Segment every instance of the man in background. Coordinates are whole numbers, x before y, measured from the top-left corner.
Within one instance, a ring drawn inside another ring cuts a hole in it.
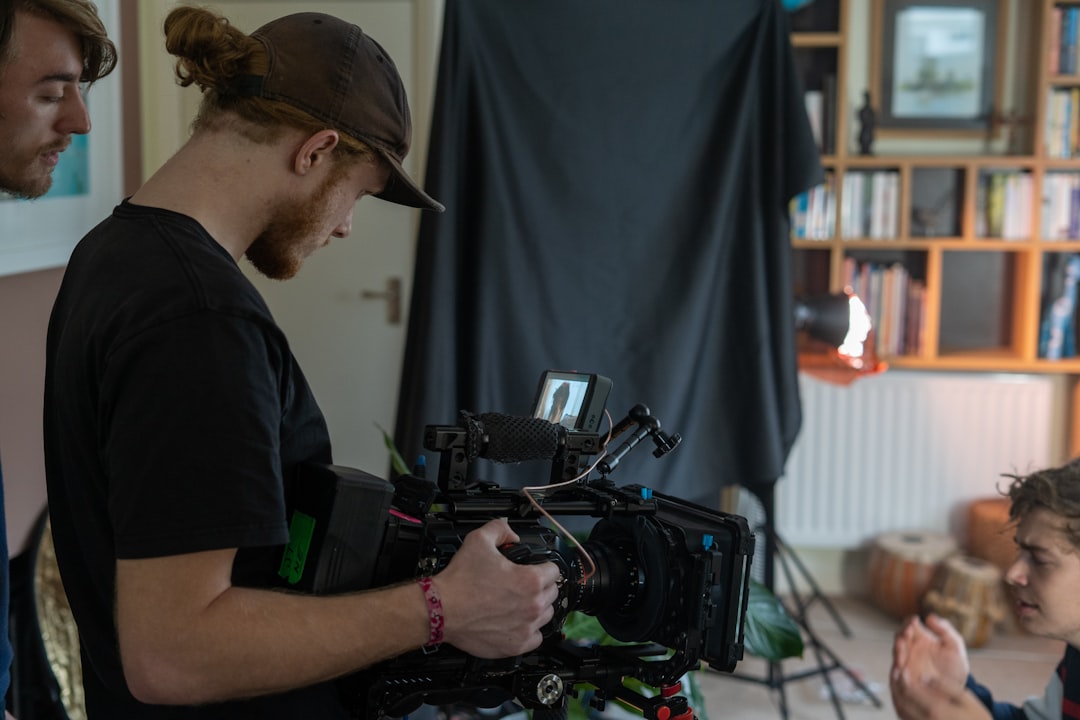
[[[512,657],[538,647],[558,593],[555,564],[515,565],[499,549],[518,539],[506,521],[491,521],[468,534],[446,567],[432,577],[360,593],[320,596],[284,591],[280,570],[289,533],[289,498],[303,478],[300,467],[333,462],[326,421],[282,330],[239,264],[244,257],[269,278],[286,279],[298,273],[309,254],[350,234],[356,202],[366,196],[430,210],[443,209],[408,177],[401,164],[411,143],[411,122],[403,84],[389,55],[357,26],[323,13],[299,13],[279,18],[248,34],[207,8],[179,6],[164,21],[166,49],[176,57],[179,83],[198,86],[204,94],[191,137],[144,185],[82,239],[72,254],[50,319],[45,390],[45,449],[49,504],[58,565],[80,635],[87,714],[90,720],[350,718],[333,680],[402,653],[449,644],[480,658]]]
[[[90,121],[83,95],[85,88],[114,69],[116,62],[116,51],[92,3],[85,0],[0,0],[0,189],[21,198],[36,198],[48,192],[60,153],[70,145],[72,135],[89,133]]]
[[[1015,540],[1020,554],[1004,576],[1012,592],[1017,619],[1022,628],[1032,634],[1065,642],[1065,651],[1042,696],[1030,698],[1020,706],[994,700],[989,689],[977,683],[972,676],[964,642],[958,631],[945,619],[931,614],[925,623],[917,617],[909,619],[895,635],[890,685],[894,705],[901,720],[1064,720],[1080,718],[1080,578],[1080,457],[1060,467],[1038,471],[1023,477],[1010,475],[1010,520],[1016,523]]]
[[[116,50],[93,4],[85,0],[0,0],[0,190],[21,198],[36,198],[48,192],[59,156],[70,143],[72,135],[89,133],[90,121],[83,95],[86,87],[110,73],[116,65]],[[8,556],[2,494],[0,489],[0,697],[6,695],[10,682],[11,651],[7,629],[9,599]]]

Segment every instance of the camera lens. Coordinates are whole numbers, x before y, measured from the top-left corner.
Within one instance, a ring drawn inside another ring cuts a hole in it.
[[[583,545],[595,567],[590,567],[578,552],[571,563],[571,578],[576,581],[571,584],[570,597],[570,609],[593,615],[597,615],[615,603],[622,607],[634,605],[639,585],[644,581],[636,565],[630,538],[623,534],[615,534],[605,540],[596,540],[595,533]]]
[[[577,552],[570,562],[571,578],[568,609],[594,615],[609,634],[620,642],[648,641],[665,618],[665,598],[670,586],[669,556],[663,529],[648,517],[614,518],[602,520],[596,524],[584,546],[595,565],[595,570],[585,578],[588,565]]]

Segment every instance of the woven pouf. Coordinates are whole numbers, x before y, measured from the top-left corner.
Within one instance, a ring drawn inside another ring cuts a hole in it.
[[[872,545],[869,556],[868,577],[870,585],[870,595],[877,607],[895,617],[900,618],[917,613],[920,608],[920,602],[940,563],[946,558],[958,552],[957,542],[950,535],[928,531],[912,531],[888,533],[878,536]]]
[[[947,619],[954,625],[969,647],[981,647],[991,638],[1006,616],[1006,607],[1002,590],[1002,571],[992,563],[978,558],[962,555],[954,555],[943,561],[923,598],[923,608]]]

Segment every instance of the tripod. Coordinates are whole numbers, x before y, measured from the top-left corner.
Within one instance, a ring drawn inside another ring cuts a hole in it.
[[[761,530],[765,540],[764,565],[764,586],[775,594],[775,567],[778,560],[788,586],[792,602],[784,604],[786,610],[802,631],[805,644],[812,650],[817,667],[785,675],[781,661],[769,661],[765,677],[736,673],[731,674],[733,678],[759,683],[778,691],[781,718],[787,720],[788,714],[785,684],[818,675],[822,676],[838,718],[845,719],[838,692],[832,683],[831,671],[838,669],[845,673],[855,685],[878,708],[882,708],[882,702],[857,674],[851,670],[819,636],[810,625],[807,613],[814,602],[820,602],[846,637],[851,637],[851,631],[792,548],[781,539],[775,528],[774,517],[774,484],[764,484],[747,489],[757,497],[764,511],[764,522],[754,531]],[[801,592],[796,584],[793,566],[810,589],[808,595]]]

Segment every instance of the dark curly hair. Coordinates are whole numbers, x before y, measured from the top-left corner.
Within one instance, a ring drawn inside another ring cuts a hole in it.
[[[1080,456],[1059,467],[1040,470],[1026,475],[1003,474],[1003,477],[1011,478],[1012,482],[1005,493],[1010,498],[1010,519],[1016,523],[1035,510],[1046,509],[1063,517],[1067,523],[1064,530],[1070,542],[1080,550]]]

